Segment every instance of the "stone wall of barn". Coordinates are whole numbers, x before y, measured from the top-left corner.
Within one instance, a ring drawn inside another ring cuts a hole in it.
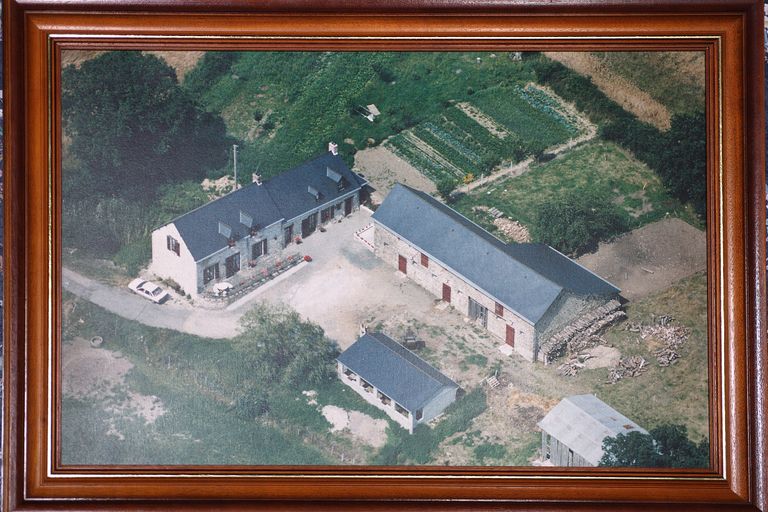
[[[506,339],[507,325],[514,329],[514,350],[528,360],[535,361],[537,357],[536,334],[534,326],[504,306],[500,316],[496,314],[496,301],[452,271],[407,241],[401,238],[374,220],[374,235],[375,255],[398,270],[400,256],[405,258],[407,276],[436,297],[443,298],[443,285],[450,287],[450,304],[465,317],[469,316],[469,299],[471,298],[488,310],[487,321],[487,330],[503,343]],[[423,254],[427,259],[422,259]],[[490,273],[494,269],[488,269]]]

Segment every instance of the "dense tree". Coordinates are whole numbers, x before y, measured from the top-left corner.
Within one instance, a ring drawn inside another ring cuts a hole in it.
[[[600,461],[599,465],[603,466],[626,467],[653,467],[698,468],[707,467],[709,463],[709,444],[705,439],[698,444],[690,440],[687,435],[687,429],[684,425],[670,424],[662,424],[646,434],[635,431],[613,437],[606,438],[603,443],[604,454]]]
[[[553,247],[563,253],[575,255],[594,250],[599,242],[619,233],[626,231],[627,227],[626,215],[619,207],[612,203],[608,197],[596,194],[587,195],[570,192],[557,199],[542,203],[535,212],[536,224],[533,231],[536,239]]]
[[[62,74],[62,108],[65,133],[71,138],[69,168],[64,169],[63,189],[67,201],[97,196],[117,196],[149,203],[155,196],[158,185],[188,179],[199,179],[209,171],[226,165],[228,144],[223,121],[214,115],[201,111],[177,82],[175,72],[156,57],[135,52],[107,52],[81,65],[80,69],[69,65]]]
[[[706,209],[706,120],[703,112],[673,116],[670,130],[665,134],[660,145],[657,167],[663,182],[674,196],[685,202],[690,202],[699,214],[703,216]]]
[[[302,321],[297,312],[286,308],[274,308],[261,303],[241,318],[242,333],[234,340],[233,347],[240,356],[241,394],[236,400],[237,413],[251,417],[268,412],[270,408],[269,402],[279,390],[303,390],[318,386],[334,378],[335,368],[334,362],[338,352],[336,345],[324,335],[322,328],[315,324]]]

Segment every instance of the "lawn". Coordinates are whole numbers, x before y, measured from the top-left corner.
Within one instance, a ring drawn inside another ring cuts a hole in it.
[[[124,389],[116,390],[119,396],[132,392],[159,397],[167,411],[152,424],[147,424],[131,412],[113,413],[98,400],[82,397],[64,399],[62,410],[64,440],[63,455],[67,463],[188,464],[333,464],[341,453],[370,457],[364,448],[353,446],[349,439],[328,433],[329,425],[315,406],[308,404],[300,389],[278,390],[269,413],[253,419],[238,413],[237,402],[240,390],[249,377],[249,369],[242,364],[242,358],[229,341],[206,339],[170,330],[151,328],[112,314],[97,306],[65,294],[65,299],[79,319],[64,325],[64,338],[103,336],[103,348],[120,353],[134,365],[126,378]],[[375,417],[383,417],[383,413],[357,399],[353,392],[334,379],[317,389],[319,405],[331,404],[354,408]],[[107,433],[115,423],[124,439]]]
[[[598,141],[581,146],[558,158],[546,163],[533,165],[530,171],[520,176],[504,179],[460,197],[453,206],[460,211],[485,227],[494,230],[490,217],[483,212],[472,210],[476,206],[495,207],[512,219],[520,222],[535,232],[536,220],[534,212],[540,204],[556,201],[568,191],[605,194],[621,207],[631,230],[669,215],[678,216],[698,227],[699,223],[688,207],[683,207],[677,200],[669,196],[657,175],[644,164],[613,143]]]

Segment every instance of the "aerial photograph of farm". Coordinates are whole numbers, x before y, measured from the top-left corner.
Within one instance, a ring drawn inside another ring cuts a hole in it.
[[[708,467],[710,463],[707,320],[705,61],[703,52],[320,52],[62,51],[61,79],[61,426],[60,447],[62,464],[554,466]]]

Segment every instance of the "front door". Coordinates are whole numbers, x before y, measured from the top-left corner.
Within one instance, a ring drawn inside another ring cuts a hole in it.
[[[407,262],[406,258],[400,255],[398,257],[398,270],[403,273],[407,275]]]
[[[508,325],[506,327],[506,344],[512,347],[514,347],[515,343],[515,330],[512,326]]]
[[[352,210],[353,199],[354,198],[350,197],[345,200],[344,205],[344,215],[347,216],[351,214]]]
[[[315,214],[310,215],[306,218],[302,220],[302,237],[305,238],[312,234],[316,230],[317,226],[317,213],[313,213]]]
[[[451,303],[451,287],[446,284],[442,284],[442,300],[447,303]]]
[[[285,228],[284,229],[284,246],[288,246],[292,243],[293,235],[293,223]]]
[[[476,321],[485,328],[487,328],[488,309],[480,304],[476,301],[470,297],[468,301],[469,302],[468,313],[471,320]]]

